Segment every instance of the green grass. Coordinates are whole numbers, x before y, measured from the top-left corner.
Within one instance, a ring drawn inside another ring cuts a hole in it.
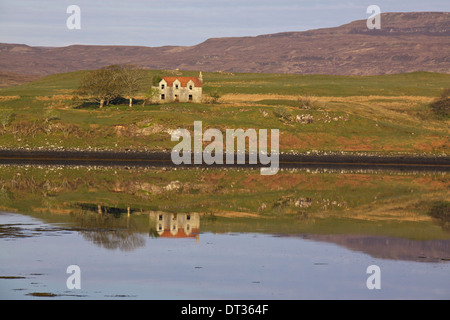
[[[230,103],[225,100],[217,104],[201,104],[175,103],[163,105],[143,105],[138,101],[131,109],[126,105],[111,105],[99,110],[95,104],[81,109],[71,99],[71,95],[88,70],[69,73],[51,75],[23,85],[0,89],[0,110],[15,113],[15,118],[4,130],[0,129],[0,148],[89,148],[117,150],[130,149],[144,150],[153,149],[170,149],[175,145],[167,132],[179,128],[192,129],[194,121],[201,120],[204,128],[218,128],[224,132],[226,128],[254,128],[279,129],[281,133],[280,147],[282,151],[294,151],[305,152],[310,150],[384,153],[398,152],[444,154],[450,146],[448,125],[450,121],[436,118],[426,105],[433,97],[438,96],[450,81],[450,75],[422,72],[381,76],[338,76],[316,75],[204,73],[204,95],[217,89],[222,94],[249,94],[256,98],[238,103]],[[315,120],[306,125],[296,123],[293,119],[303,114],[310,114]],[[153,126],[163,129],[151,134],[141,135],[136,130]],[[310,96],[311,106],[305,109],[296,99],[302,95]],[[275,114],[280,108],[290,115],[291,121],[284,121]],[[45,121],[46,112],[56,109],[59,119]],[[152,76],[169,72],[156,70],[148,72],[149,85]],[[182,71],[183,76],[198,76],[196,71]],[[285,95],[290,98],[264,98],[264,95]],[[117,125],[127,128],[125,135],[118,132]]]
[[[77,109],[69,97],[87,71],[52,75],[24,85],[0,89],[0,105],[0,109],[15,112],[15,118],[4,130],[0,125],[0,148],[90,148],[120,150],[170,149],[174,145],[167,130],[181,128],[192,130],[194,121],[202,120],[204,129],[253,128],[280,129],[280,150],[306,152],[310,150],[383,153],[447,154],[450,147],[449,121],[435,118],[427,105],[450,84],[450,75],[421,72],[395,75],[362,77],[314,75],[204,73],[204,94],[217,90],[222,94],[247,94],[253,97],[236,102],[224,101],[216,104],[175,103],[162,105],[111,105],[100,110],[95,105]],[[175,213],[199,212],[202,216],[201,232],[272,232],[290,234],[306,233],[319,234],[368,234],[420,239],[448,239],[448,218],[432,208],[448,197],[448,180],[446,175],[428,174],[330,172],[280,171],[276,176],[262,177],[258,170],[192,169],[180,170],[48,167],[18,167],[0,166],[0,209],[30,214],[55,222],[70,222],[84,226],[98,223],[123,228],[131,227],[138,232],[148,232],[150,226],[146,215],[133,214],[131,222],[122,215],[117,221],[108,216],[101,219],[93,212],[80,209],[80,204],[94,207],[98,205],[124,210],[129,206],[137,211],[158,210]],[[309,124],[299,124],[292,120],[303,114],[310,114],[315,120]],[[311,97],[311,106],[305,109],[297,100],[302,94]],[[298,198],[311,198],[311,206],[302,208],[294,204]],[[45,121],[46,111],[57,110],[58,119]],[[164,188],[173,181],[179,181],[182,188],[170,191]],[[291,120],[285,121],[276,115],[282,109]],[[153,134],[141,135],[139,130],[148,130],[158,128]],[[198,76],[197,72],[183,72],[183,76]],[[149,79],[162,71],[148,71]],[[118,129],[118,125],[126,129],[122,134]],[[285,95],[279,98],[269,95]]]
[[[447,87],[450,80],[450,75],[446,74],[438,74],[426,72],[416,72],[412,73],[376,76],[341,76],[319,75],[299,75],[277,74],[247,74],[223,75],[219,73],[205,74],[204,77],[208,83],[207,91],[212,87],[217,87],[220,93],[240,93],[263,94],[267,93],[285,95],[298,95],[311,94],[317,96],[337,96],[341,97],[350,96],[366,96],[371,95],[394,96],[422,96],[433,97],[437,96]]]
[[[204,91],[208,93],[217,88],[221,94],[235,93],[297,95],[311,94],[317,96],[337,96],[341,97],[367,95],[396,96],[417,96],[436,97],[450,84],[450,75],[425,72],[416,72],[404,74],[373,76],[342,76],[320,75],[302,75],[280,74],[238,73],[231,75],[220,73],[212,73],[204,72],[203,76],[205,84]],[[76,72],[50,75],[29,83],[18,86],[4,88],[0,89],[0,96],[7,95],[19,95],[23,98],[67,93],[67,90],[75,90],[82,78],[89,71],[78,71]],[[168,74],[161,70],[148,71],[149,86],[152,76],[159,74]],[[198,72],[190,71],[182,71],[182,76],[198,76]]]

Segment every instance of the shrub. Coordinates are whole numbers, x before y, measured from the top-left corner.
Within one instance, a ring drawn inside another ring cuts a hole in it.
[[[310,108],[316,109],[318,105],[317,104],[317,100],[313,97],[315,96],[308,94],[306,94],[297,98],[297,104],[299,108],[304,109],[312,109]]]
[[[15,115],[14,113],[8,110],[1,110],[0,113],[0,122],[4,130],[8,126],[14,121]]]
[[[445,90],[444,90],[440,97],[431,103],[429,106],[434,114],[439,117],[442,118],[448,118],[450,115],[450,88]]]
[[[59,111],[58,111],[54,109],[48,109],[45,113],[44,118],[44,122],[48,122],[54,120],[60,120],[60,115]]]
[[[32,137],[34,138],[36,134],[37,134],[43,131],[41,121],[36,120],[34,121],[27,121],[23,120],[13,124],[11,127],[11,132],[14,136],[15,138]]]
[[[284,107],[280,107],[275,110],[274,111],[274,115],[282,121],[289,122],[293,121],[292,120],[292,116],[290,112],[285,108]]]
[[[213,104],[218,103],[218,102],[221,97],[220,93],[216,90],[215,90],[210,93],[209,92],[209,96],[211,99],[211,103]]]

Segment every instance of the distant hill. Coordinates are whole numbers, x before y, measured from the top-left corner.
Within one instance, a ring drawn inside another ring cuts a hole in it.
[[[419,71],[450,73],[450,12],[418,12],[416,13],[383,13],[381,19],[381,30],[367,30],[366,20],[361,20],[337,27],[298,32],[289,32],[249,37],[213,38],[194,46],[166,46],[162,47],[74,45],[66,47],[32,47],[20,44],[0,44],[0,73],[8,74],[41,76],[50,74],[97,68],[112,64],[130,63],[153,69],[170,69],[237,72],[313,74],[348,75],[371,75],[401,73]]]

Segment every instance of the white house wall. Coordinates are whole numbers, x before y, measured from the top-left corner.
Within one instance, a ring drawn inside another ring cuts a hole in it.
[[[175,80],[173,83],[173,86],[167,86],[167,82],[165,80],[161,80],[158,87],[159,91],[159,96],[153,99],[152,98],[152,102],[165,103],[174,102],[176,99],[176,95],[178,95],[178,102],[187,102],[202,103],[202,87],[196,87],[193,81],[189,81],[186,87],[181,87],[181,84],[179,80]],[[189,100],[189,95],[192,95],[192,100]],[[161,98],[164,93],[165,98],[164,100]],[[165,85],[163,90],[161,85]],[[178,83],[178,89],[175,87]],[[190,89],[190,85],[192,85],[192,89]]]

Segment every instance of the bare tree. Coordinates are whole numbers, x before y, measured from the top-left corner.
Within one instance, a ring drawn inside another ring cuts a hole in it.
[[[0,110],[0,122],[4,130],[5,130],[7,126],[11,124],[15,117],[15,114],[12,112],[8,110]]]
[[[94,100],[99,103],[99,107],[103,108],[104,104],[121,95],[122,88],[120,79],[121,75],[121,67],[116,65],[110,66],[89,72],[82,80],[76,92],[77,95],[84,96]]]
[[[82,80],[79,87],[76,92],[77,95],[98,102],[101,109],[105,104],[108,105],[110,101],[120,96],[122,96],[129,99],[129,106],[132,107],[133,103],[133,98],[143,89],[147,73],[145,70],[133,65],[113,65],[111,66],[92,71],[85,76]]]
[[[120,80],[122,87],[122,93],[129,101],[129,107],[132,107],[133,103],[133,97],[135,97],[137,93],[141,91],[144,84],[144,81],[146,77],[146,71],[133,65],[126,65],[121,67],[120,74]]]

